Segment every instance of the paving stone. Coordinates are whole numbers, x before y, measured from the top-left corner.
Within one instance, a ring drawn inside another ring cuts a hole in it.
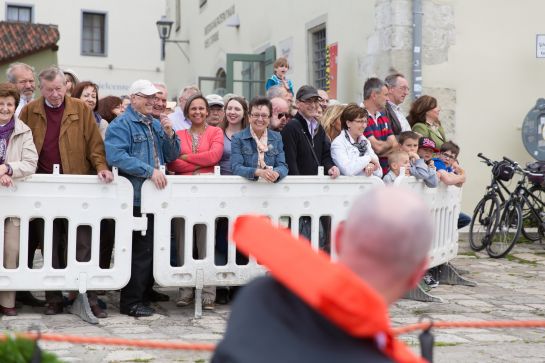
[[[436,334],[434,335],[435,339],[435,343],[445,343],[449,344],[456,343],[469,343],[470,341],[471,340],[465,339],[452,333],[450,334]]]
[[[109,362],[127,362],[137,360],[144,361],[148,360],[149,361],[155,358],[155,356],[146,352],[138,350],[139,351],[133,350],[119,350],[121,351],[116,351],[109,353],[106,357],[104,361]]]
[[[474,334],[466,334],[467,337],[480,342],[501,342],[516,341],[521,340],[521,339],[515,336],[503,334],[485,333],[476,333]]]
[[[484,301],[478,300],[460,300],[455,302],[457,304],[469,307],[491,308],[494,306]]]

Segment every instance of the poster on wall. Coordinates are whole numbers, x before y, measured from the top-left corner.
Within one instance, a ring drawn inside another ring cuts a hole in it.
[[[334,43],[327,46],[326,55],[326,70],[327,88],[330,99],[337,99],[337,63],[338,47],[338,43]]]

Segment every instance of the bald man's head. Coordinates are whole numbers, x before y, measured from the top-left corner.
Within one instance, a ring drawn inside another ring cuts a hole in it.
[[[375,189],[358,198],[354,203],[346,221],[337,234],[337,245],[339,261],[347,266],[370,284],[390,302],[394,301],[401,296],[417,282],[427,262],[427,255],[431,245],[433,230],[431,215],[427,206],[419,196],[405,189],[389,187]]]

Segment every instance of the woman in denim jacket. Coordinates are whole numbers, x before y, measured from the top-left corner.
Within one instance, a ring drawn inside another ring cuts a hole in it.
[[[231,147],[231,168],[234,175],[238,175],[246,178],[250,180],[256,180],[260,179],[269,182],[276,182],[285,177],[288,173],[288,168],[286,163],[282,140],[280,133],[268,129],[271,113],[272,115],[272,106],[269,100],[263,97],[256,97],[251,101],[249,106],[250,114],[249,118],[250,126],[242,131],[233,136]]]

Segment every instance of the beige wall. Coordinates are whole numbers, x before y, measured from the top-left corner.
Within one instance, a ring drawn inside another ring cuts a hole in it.
[[[545,27],[541,15],[545,13],[545,2],[537,0],[524,1],[524,5],[506,0],[497,1],[487,0],[472,2],[470,7],[465,0],[453,1],[455,15],[456,37],[455,45],[450,48],[448,54],[448,62],[423,68],[424,85],[430,87],[442,87],[456,89],[455,119],[456,123],[456,140],[462,148],[460,161],[468,173],[468,181],[464,189],[463,209],[468,212],[472,210],[482,195],[490,177],[490,169],[478,162],[477,153],[482,152],[492,158],[500,158],[505,155],[521,162],[528,162],[531,158],[523,146],[520,128],[527,113],[534,105],[537,98],[545,97],[545,59],[536,58],[536,34],[545,33]]]

